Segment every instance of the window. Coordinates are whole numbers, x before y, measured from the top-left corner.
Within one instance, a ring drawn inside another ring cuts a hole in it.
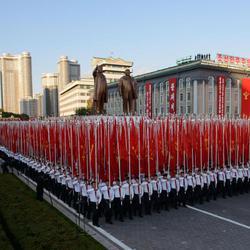
[[[183,106],[180,106],[180,113],[183,114]]]
[[[235,106],[235,112],[233,113],[238,114],[238,108],[239,107]]]
[[[191,87],[191,80],[188,76],[188,78],[186,78],[186,87],[189,88]]]
[[[209,92],[208,95],[208,100],[211,101],[212,101],[213,95],[212,97],[212,92]]]
[[[191,93],[189,91],[187,94],[187,100],[190,101],[191,99]]]
[[[191,106],[187,106],[187,113],[190,114],[191,112]]]
[[[208,113],[211,114],[212,114],[212,105],[209,105],[208,109]]]
[[[180,93],[180,101],[183,101],[183,93]]]
[[[230,106],[226,106],[226,113],[228,113],[229,115],[230,111]]]
[[[184,85],[183,87],[183,79],[179,79],[179,89],[183,89]]]

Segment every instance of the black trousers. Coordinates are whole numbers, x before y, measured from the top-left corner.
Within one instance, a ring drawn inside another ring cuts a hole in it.
[[[178,202],[177,193],[176,189],[173,189],[172,187],[170,194],[170,198],[172,206],[176,209],[178,208]]]
[[[131,220],[132,218],[132,203],[130,199],[130,196],[129,195],[125,195],[125,197],[123,201],[123,214],[126,218],[127,216],[128,215]]]
[[[184,187],[180,187],[179,194],[178,195],[179,201],[179,205],[186,206],[186,196]]]
[[[161,204],[162,208],[166,209],[164,210],[169,210],[169,201],[168,194],[166,190],[163,190],[160,196],[161,200]]]
[[[226,179],[225,187],[225,191],[228,196],[231,197],[232,197],[232,192],[231,181],[228,179]]]
[[[187,194],[187,200],[190,205],[193,205],[194,201],[194,198],[193,187],[189,185],[187,189],[186,196]]]
[[[151,201],[149,197],[149,194],[145,192],[142,197],[142,201],[144,209],[146,215],[151,215]]]
[[[110,205],[111,205],[109,200],[107,200],[103,199],[104,203],[103,201],[103,210],[105,218],[105,221],[108,223],[112,223],[112,210]]]
[[[89,210],[90,210],[89,207],[88,200],[87,196],[81,196],[80,203],[80,210],[84,217],[86,217]]]
[[[249,186],[248,177],[244,177],[244,184],[243,182],[244,188],[244,190],[247,194],[249,190]]]
[[[238,193],[237,186],[237,182],[236,178],[233,178],[232,181],[231,185],[232,189],[232,193],[235,195],[239,194]]]
[[[113,203],[112,201],[113,205],[114,212],[115,218],[115,220],[120,219],[118,220],[123,221],[123,213],[122,209],[121,200],[120,198],[114,198]]]
[[[217,198],[217,191],[216,186],[214,181],[211,181],[209,187],[209,195],[212,196],[213,200],[216,200]]]
[[[157,191],[153,191],[151,198],[153,207],[153,211],[154,210],[159,213],[160,211],[160,198]]]
[[[138,214],[141,218],[142,216],[142,204],[139,199],[139,195],[138,194],[134,194],[133,200],[132,201],[132,205],[133,215],[136,216],[138,212]]]
[[[90,208],[89,211],[91,215],[92,213],[92,221],[93,225],[98,226],[99,226],[99,218],[98,209],[95,202],[90,202],[89,204]]]
[[[210,201],[210,197],[208,184],[206,183],[205,182],[203,189],[203,196],[206,200],[208,203]]]
[[[201,205],[203,202],[203,197],[202,192],[201,185],[196,185],[195,188],[195,197],[196,201],[200,203]]]
[[[244,189],[243,185],[243,181],[242,178],[238,178],[237,188],[239,193],[242,194],[243,194]]]
[[[218,193],[220,193],[224,199],[225,197],[225,190],[224,181],[218,181],[218,186],[217,187]]]

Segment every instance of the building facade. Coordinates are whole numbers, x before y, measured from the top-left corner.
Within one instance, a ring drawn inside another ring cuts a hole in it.
[[[43,94],[39,93],[34,95],[34,99],[38,100],[37,101],[37,117],[42,117],[43,115]]]
[[[42,75],[43,98],[43,103],[42,107],[43,111],[43,115],[44,117],[51,116],[57,116],[59,115],[58,104],[58,78],[59,78],[57,73],[48,73]]]
[[[180,115],[189,114],[204,114],[217,115],[240,116],[242,108],[241,106],[243,97],[242,86],[243,79],[248,78],[250,74],[250,67],[239,65],[224,64],[217,60],[210,60],[196,59],[184,64],[152,72],[135,77],[138,83],[138,98],[136,102],[137,113],[140,115],[163,116],[169,113],[175,113]],[[107,113],[111,115],[116,114],[122,114],[122,101],[118,92],[117,83],[109,85],[108,103],[106,107]]]
[[[31,57],[29,52],[24,52],[19,55],[3,54],[0,58],[0,105],[3,110],[7,112],[19,113],[21,112],[20,107],[20,103],[21,99],[32,96],[32,66]]]
[[[20,113],[22,114],[26,114],[30,117],[38,117],[38,100],[35,98],[29,97],[25,97],[27,98],[21,99],[20,104]]]
[[[86,77],[78,81],[74,81],[68,84],[60,93],[60,105],[59,103],[60,109],[60,116],[67,116],[74,115],[77,108],[87,108],[88,106],[88,102],[90,98],[91,92],[94,86],[94,82],[92,77]]]
[[[66,85],[73,81],[81,80],[80,79],[80,65],[77,60],[69,60],[67,56],[61,56],[58,63],[58,72],[59,76],[58,83],[58,87],[59,91],[60,91],[67,86]]]
[[[93,57],[92,62],[92,66],[93,70],[98,65],[99,65],[103,66],[103,70],[105,77],[106,75],[107,83],[109,83],[114,82],[118,80],[124,75],[124,71],[127,69],[131,69],[129,70],[132,71],[133,62],[124,60],[124,59],[119,58],[115,58],[111,57],[107,58]]]

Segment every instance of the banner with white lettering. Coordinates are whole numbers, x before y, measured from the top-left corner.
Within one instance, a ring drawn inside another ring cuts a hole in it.
[[[176,113],[176,94],[177,90],[176,83],[177,85],[177,80],[176,78],[172,78],[170,79],[169,80],[169,113],[172,114]]]
[[[147,82],[145,85],[145,96],[146,96],[145,100],[146,108],[145,112],[148,117],[152,118],[152,84],[151,82]]]
[[[218,76],[217,79],[217,115],[221,117],[223,117],[225,114],[225,86],[226,88],[225,77],[223,76]]]

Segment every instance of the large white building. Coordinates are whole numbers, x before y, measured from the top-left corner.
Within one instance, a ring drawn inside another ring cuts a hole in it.
[[[74,115],[77,108],[87,108],[88,106],[88,102],[90,98],[90,93],[94,86],[94,82],[92,77],[86,77],[78,81],[74,81],[68,84],[60,93],[60,102],[59,104],[60,116],[67,116]]]
[[[29,52],[24,52],[18,55],[4,54],[0,57],[0,108],[7,112],[20,113],[20,103],[21,99],[32,96],[32,68],[31,57]]]
[[[108,57],[110,58],[93,57],[92,62],[92,66],[93,70],[97,65],[99,65],[103,66],[103,70],[105,77],[106,75],[107,83],[109,83],[114,82],[121,78],[123,75],[124,77],[124,72],[126,69],[130,69],[131,72],[132,70],[133,62],[124,60],[125,59],[118,58]]]

